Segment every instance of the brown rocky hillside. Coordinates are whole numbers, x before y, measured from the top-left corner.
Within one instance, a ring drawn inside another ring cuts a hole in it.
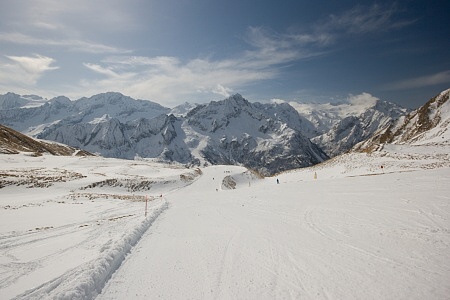
[[[0,153],[9,154],[17,154],[20,152],[30,152],[36,155],[41,155],[44,153],[48,153],[53,155],[64,156],[70,156],[74,155],[81,156],[88,156],[93,155],[86,151],[77,149],[64,145],[51,142],[47,142],[35,139],[0,124]]]

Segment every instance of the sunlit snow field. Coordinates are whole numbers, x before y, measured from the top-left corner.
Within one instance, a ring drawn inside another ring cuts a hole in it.
[[[0,155],[0,299],[39,299],[218,299],[448,299],[450,292],[450,162],[448,148],[419,147],[409,148],[393,146],[372,154],[347,154],[311,168],[297,170],[263,179],[241,167],[215,166],[189,169],[143,161],[126,161],[117,159],[15,155]],[[235,190],[221,184],[227,175]],[[148,198],[148,212],[145,217],[146,200]]]

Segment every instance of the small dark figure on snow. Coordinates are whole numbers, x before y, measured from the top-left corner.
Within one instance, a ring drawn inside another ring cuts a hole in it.
[[[277,177],[277,184],[279,184],[279,179]]]

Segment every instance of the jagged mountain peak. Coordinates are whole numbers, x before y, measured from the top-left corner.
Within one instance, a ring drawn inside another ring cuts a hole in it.
[[[219,101],[213,101],[209,104],[213,107],[223,107],[228,110],[231,111],[235,111],[241,109],[245,107],[251,107],[252,104],[247,100],[244,98],[239,94],[235,94],[223,100]]]
[[[220,128],[225,129],[229,124],[232,119],[242,118],[249,120],[252,118],[261,119],[261,112],[239,94],[237,94],[220,101],[211,101],[210,103],[198,106],[190,111],[186,116],[189,124],[207,132],[214,132]],[[248,125],[244,123],[241,125]]]
[[[0,95],[0,109],[11,109],[24,106],[28,104],[30,101],[17,94],[9,92],[4,95]]]
[[[58,96],[54,98],[53,98],[46,103],[48,105],[54,105],[60,107],[66,107],[73,104],[73,100],[72,102],[68,97],[64,96]]]
[[[20,108],[25,108],[36,107],[44,105],[48,100],[39,96],[35,95],[19,95],[15,93],[9,92],[4,95],[0,95],[0,110],[8,110]]]
[[[224,99],[225,100],[218,101],[219,103],[223,102],[221,103],[231,104],[239,106],[246,106],[250,105],[250,102],[244,98],[241,94],[237,93],[235,94],[230,96]]]
[[[249,103],[241,94],[237,93],[233,95],[232,95],[224,100],[222,101],[235,103],[237,104],[240,105],[248,105]]]

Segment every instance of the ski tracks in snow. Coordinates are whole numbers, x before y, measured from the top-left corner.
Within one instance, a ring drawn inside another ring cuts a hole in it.
[[[135,246],[142,236],[152,224],[169,206],[168,202],[164,201],[150,213],[150,215],[135,228],[129,232],[125,233],[122,238],[111,245],[104,245],[103,249],[99,257],[86,264],[77,267],[57,278],[34,289],[28,291],[14,298],[15,299],[41,299],[45,298],[60,299],[93,299],[101,292],[106,283],[120,266],[129,252]]]
[[[440,298],[445,295],[449,270],[444,253],[449,241],[444,222],[438,236],[426,229],[440,228],[434,222],[438,213],[443,220],[447,220],[448,209],[442,212],[426,202],[419,202],[422,213],[401,198],[409,193],[411,188],[391,180],[393,175],[386,175],[380,178],[366,177],[310,183],[270,185],[268,180],[242,187],[240,191],[215,191],[216,180],[220,175],[208,169],[202,179],[170,196],[171,209],[147,233],[137,248],[108,283],[99,299],[119,299],[130,297],[137,299],[159,298],[183,299],[290,299],[374,299],[401,298],[405,299]],[[437,194],[433,205],[446,205],[438,200]],[[415,196],[414,201],[422,201]]]
[[[218,273],[217,279],[217,283],[214,290],[215,291],[214,295],[214,299],[218,299],[220,295],[224,292],[223,290],[223,282],[228,282],[232,273],[231,270],[236,261],[234,260],[239,252],[238,246],[240,243],[239,238],[241,233],[241,229],[236,229],[235,232],[229,240],[223,252],[223,256],[220,262],[220,269]]]

